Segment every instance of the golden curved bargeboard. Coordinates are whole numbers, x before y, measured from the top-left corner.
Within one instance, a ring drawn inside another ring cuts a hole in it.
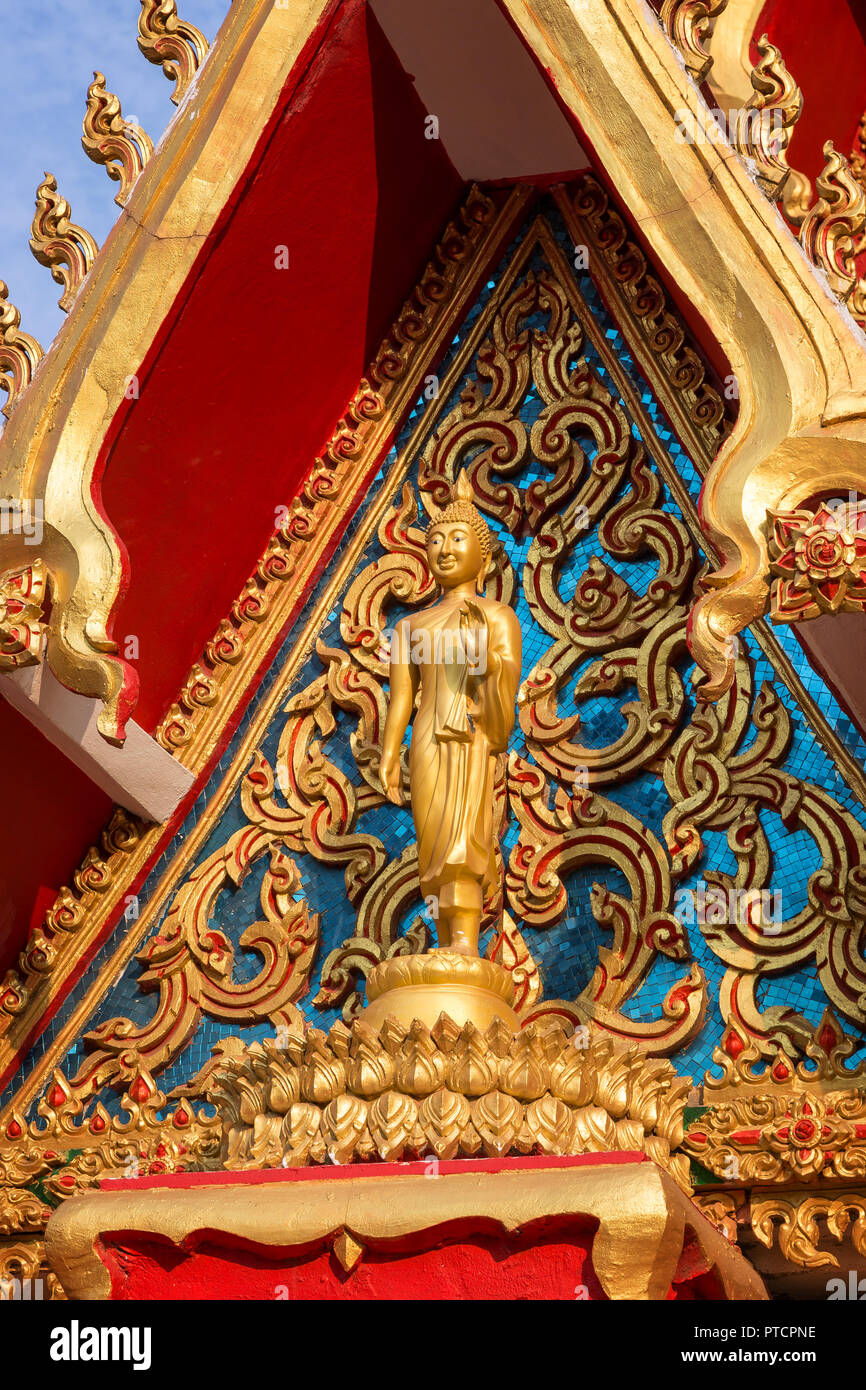
[[[660,24],[638,0],[579,0],[571,5],[505,0],[505,5],[586,135],[655,253],[707,323],[730,362],[739,397],[738,420],[709,471],[702,496],[702,523],[723,561],[691,613],[689,647],[707,675],[701,697],[715,700],[732,684],[734,672],[733,636],[765,611],[768,599],[768,557],[764,527],[768,510],[793,509],[832,479],[834,487],[866,493],[866,354],[856,328],[819,279],[731,146],[713,139],[677,140],[677,114],[686,113],[698,132],[714,121],[702,96],[685,71]]]
[[[109,635],[111,615],[125,580],[123,552],[109,520],[94,501],[90,484],[108,427],[122,402],[130,363],[141,363],[172,308],[182,284],[249,161],[258,138],[276,104],[292,66],[327,5],[325,0],[301,0],[289,8],[261,4],[259,0],[236,0],[199,81],[196,122],[176,120],[165,133],[158,162],[145,168],[78,294],[64,329],[27,389],[20,388],[14,412],[0,442],[0,493],[44,508],[44,539],[39,552],[48,572],[52,606],[45,655],[56,677],[71,689],[104,701],[98,728],[112,742],[121,742],[137,694],[137,677]],[[33,560],[19,534],[0,535],[0,573]],[[173,3],[154,6],[148,2],[147,14],[174,11]]]

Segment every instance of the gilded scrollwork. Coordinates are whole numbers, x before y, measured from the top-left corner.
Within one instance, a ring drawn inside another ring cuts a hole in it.
[[[139,124],[123,119],[119,97],[106,90],[106,79],[102,73],[95,72],[93,81],[88,88],[82,140],[84,151],[93,162],[104,165],[110,178],[121,185],[114,199],[121,207],[126,204],[133,185],[153,153],[153,142]]]
[[[849,300],[857,286],[854,246],[866,226],[866,193],[854,176],[845,156],[834,149],[832,141],[824,144],[825,164],[816,181],[818,200],[805,218],[800,229],[800,239],[810,258],[826,275],[832,289],[845,301]]]
[[[191,83],[208,52],[208,42],[200,30],[190,23],[179,18],[176,0],[142,0],[138,28],[138,48],[148,61],[162,68],[167,79],[175,84],[171,99],[176,106],[181,103]]]
[[[811,186],[807,178],[788,164],[787,149],[803,107],[802,92],[787,68],[780,51],[765,34],[756,41],[760,58],[751,73],[753,96],[748,105],[739,110],[733,137],[739,155],[754,162],[758,183],[766,194],[781,203],[788,218],[796,225],[801,224],[811,204]]]
[[[0,1279],[43,1280],[41,1289],[20,1293],[24,1298],[63,1298],[63,1290],[46,1265],[43,1236],[46,1222],[56,1206],[111,1177],[141,1177],[218,1167],[221,1137],[221,1119],[183,1097],[170,1101],[144,1068],[132,1073],[126,1093],[121,1097],[119,1113],[111,1114],[97,1098],[80,1096],[62,1073],[57,1070],[38,1108],[38,1117],[30,1121],[14,1109],[6,1119],[0,1139],[0,1237],[13,1236],[14,1244],[0,1243]],[[221,1060],[230,1044],[223,1044],[215,1061]]]
[[[840,1261],[833,1253],[818,1248],[825,1238],[820,1222],[825,1225],[827,1235],[840,1245],[849,1234],[853,1249],[860,1256],[866,1255],[866,1200],[860,1195],[850,1194],[834,1197],[828,1194],[799,1193],[783,1196],[775,1195],[753,1200],[751,1207],[751,1228],[753,1233],[766,1248],[771,1249],[777,1238],[780,1252],[791,1265],[804,1269],[813,1269],[825,1266],[839,1267]]]
[[[154,1072],[165,1067],[180,1053],[198,1026],[201,1014],[241,1025],[267,1020],[276,1028],[298,1020],[295,1000],[308,989],[308,975],[319,942],[319,919],[298,896],[300,885],[297,868],[274,834],[250,824],[233,834],[225,845],[211,854],[180,889],[159,932],[138,955],[145,969],[138,983],[143,992],[158,992],[158,1003],[149,1023],[137,1027],[124,1017],[108,1020],[84,1036],[90,1052],[70,1083],[76,1095],[86,1095],[107,1084],[126,1085],[142,1067]],[[241,949],[258,952],[264,962],[257,976],[243,981],[233,979],[234,951],[230,940],[210,921],[222,891],[242,884],[256,860],[266,854],[270,857],[259,892],[263,918],[247,927],[240,938]]]
[[[728,0],[663,0],[660,15],[662,26],[672,42],[679,50],[689,72],[696,82],[701,83],[711,69],[713,58],[704,45],[711,36],[715,22],[727,6]]]
[[[603,283],[617,301],[648,349],[648,364],[658,364],[671,410],[678,423],[681,436],[691,440],[696,459],[709,465],[730,428],[724,397],[712,383],[706,365],[693,343],[657,277],[649,270],[646,255],[630,235],[628,226],[595,176],[589,172],[582,177],[575,193],[561,189],[556,199],[577,244],[587,246],[595,258],[596,273],[603,273]]]
[[[0,388],[6,392],[7,397],[1,412],[9,419],[18,399],[30,383],[44,354],[41,346],[33,336],[21,330],[21,313],[8,297],[9,291],[5,282],[0,279]]]
[[[37,261],[51,270],[52,279],[64,289],[58,304],[65,312],[69,311],[84,280],[96,259],[98,247],[90,233],[72,221],[70,204],[58,193],[56,177],[47,172],[36,193],[36,208],[31,229],[30,248]]]
[[[16,966],[8,970],[0,983],[0,1029],[26,1011],[40,985],[53,971],[66,943],[84,928],[100,900],[108,896],[122,879],[124,867],[140,843],[143,833],[143,823],[117,806],[100,838],[100,844],[89,849],[70,886],[64,886],[48,910],[41,925],[32,932]]]
[[[713,1107],[687,1128],[683,1148],[719,1180],[730,1179],[733,1174],[739,1183],[769,1182],[862,1180],[866,1175],[866,1091],[830,1092],[823,1094],[756,1094]]]
[[[792,1010],[775,1007],[761,1012],[754,991],[759,979],[813,963],[832,1006],[860,1027],[865,1022],[866,964],[856,943],[866,917],[866,832],[858,820],[825,790],[796,779],[778,767],[791,737],[790,717],[775,691],[763,684],[750,714],[755,736],[744,747],[743,699],[735,700],[739,710],[731,720],[724,701],[696,716],[671,750],[665,765],[665,780],[673,805],[665,820],[665,835],[675,863],[683,868],[695,864],[703,851],[703,830],[724,830],[738,867],[734,876],[714,871],[705,876],[720,892],[720,901],[750,899],[749,910],[731,915],[727,907],[701,915],[700,927],[712,951],[729,967],[719,991],[719,1007],[727,1024],[734,1025],[767,1056],[781,1041],[797,1048],[811,1035],[811,1026]],[[781,920],[767,920],[761,904],[772,869],[772,856],[760,816],[767,813],[778,816],[788,832],[806,831],[818,850],[819,866],[808,878],[803,909]],[[739,680],[748,678],[748,667],[738,660]]]

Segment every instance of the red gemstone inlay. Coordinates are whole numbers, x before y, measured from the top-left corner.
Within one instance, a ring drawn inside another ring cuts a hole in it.
[[[819,1032],[818,1039],[819,1044],[826,1053],[830,1053],[837,1042],[838,1036],[830,1024],[826,1023]]]
[[[744,1050],[745,1044],[738,1033],[731,1028],[726,1035],[723,1043],[724,1049],[732,1059],[736,1059]]]

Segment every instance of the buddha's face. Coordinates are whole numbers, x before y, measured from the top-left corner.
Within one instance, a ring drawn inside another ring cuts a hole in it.
[[[483,570],[484,559],[479,539],[470,525],[460,522],[448,522],[435,525],[427,534],[426,546],[429,565],[433,576],[443,588],[450,589],[462,584],[473,582]]]

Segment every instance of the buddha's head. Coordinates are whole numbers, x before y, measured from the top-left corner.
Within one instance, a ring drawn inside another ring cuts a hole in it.
[[[472,488],[464,472],[452,490],[451,502],[431,521],[426,534],[426,550],[431,573],[443,589],[451,589],[463,584],[474,582],[480,587],[486,573],[492,547],[490,531],[483,517],[472,502]]]

